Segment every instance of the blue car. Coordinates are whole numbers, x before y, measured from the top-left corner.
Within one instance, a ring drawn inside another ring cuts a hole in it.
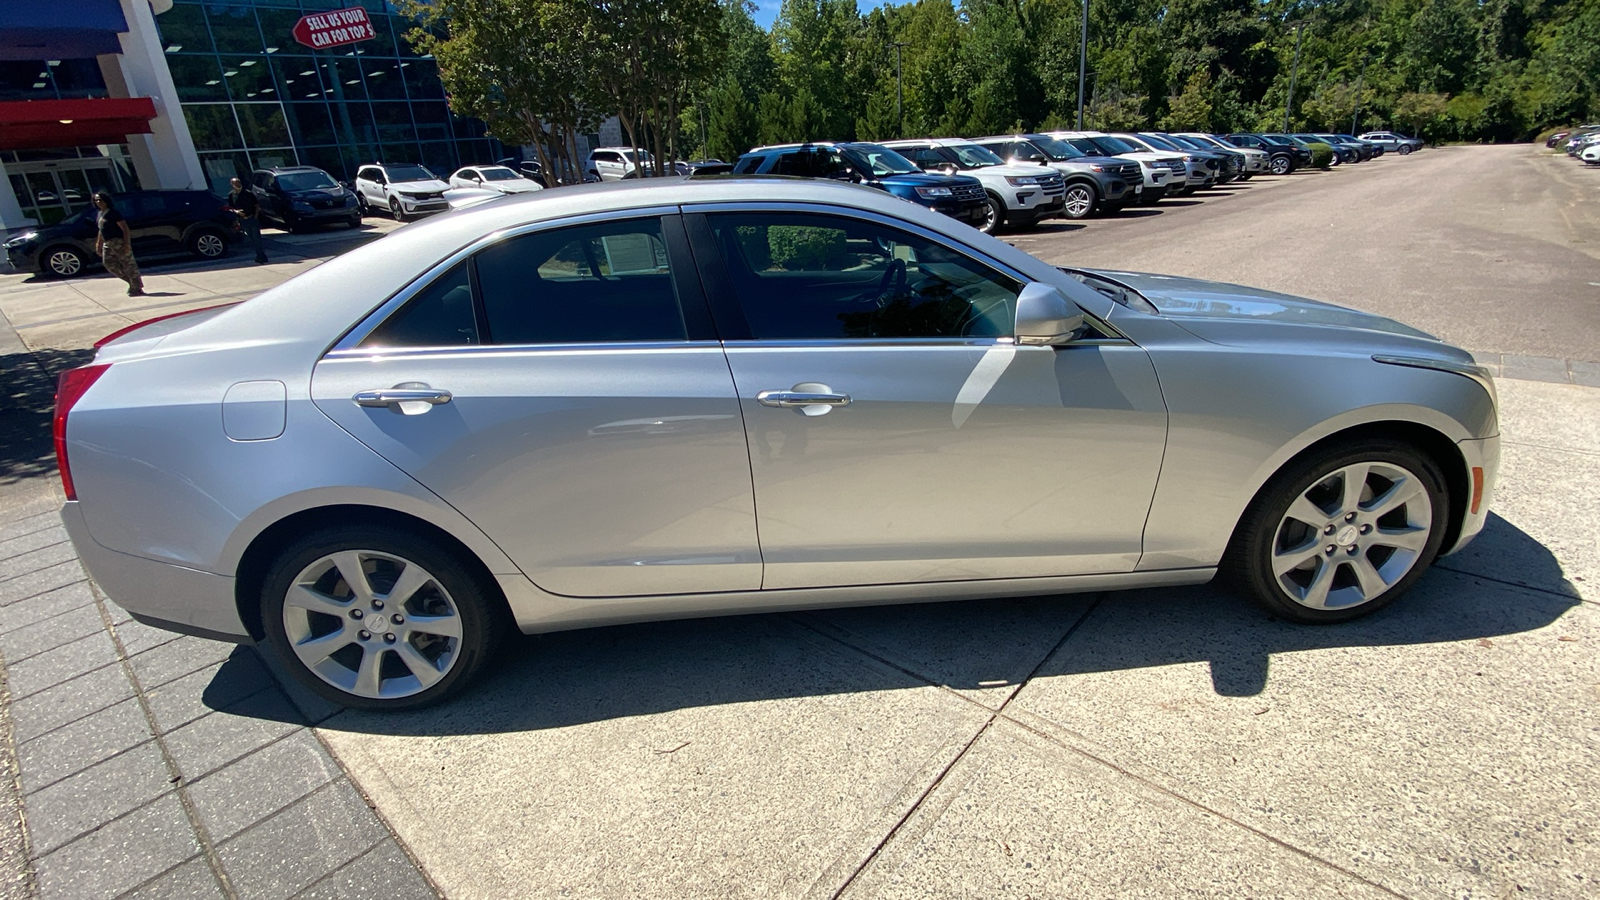
[[[741,156],[733,167],[733,175],[754,174],[822,178],[852,182],[876,188],[950,216],[975,227],[981,226],[987,219],[987,196],[980,182],[971,176],[928,174],[895,151],[878,144],[863,142],[816,142],[812,143],[777,145],[756,148]]]

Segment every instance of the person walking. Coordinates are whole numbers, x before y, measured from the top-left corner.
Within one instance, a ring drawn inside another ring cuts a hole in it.
[[[235,177],[231,179],[232,190],[228,196],[228,206],[237,214],[242,228],[250,238],[255,252],[255,262],[261,265],[268,262],[260,231],[259,202],[252,192],[245,188],[240,178]]]
[[[127,296],[144,296],[142,278],[131,248],[131,237],[125,217],[116,208],[109,193],[101,191],[93,195],[92,200],[98,211],[95,251],[101,256],[105,270],[128,283]]]

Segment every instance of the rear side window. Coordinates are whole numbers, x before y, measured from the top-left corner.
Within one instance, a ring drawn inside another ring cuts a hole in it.
[[[758,170],[765,159],[765,156],[746,156],[739,159],[736,163],[733,169],[733,174],[747,174],[754,173]]]
[[[478,284],[490,342],[497,344],[682,341],[687,335],[658,219],[651,218],[564,228],[513,237],[480,252],[476,258]]]
[[[827,148],[809,148],[786,153],[778,158],[771,170],[771,174],[821,178],[842,178],[845,174],[845,165],[837,153]]]
[[[391,316],[363,341],[363,347],[444,347],[480,344],[473,306],[473,299],[467,263],[457,265],[420,292],[397,313]]]

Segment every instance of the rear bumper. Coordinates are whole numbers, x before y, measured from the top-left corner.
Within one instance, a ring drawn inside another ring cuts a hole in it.
[[[89,533],[78,501],[68,501],[62,507],[61,518],[85,569],[111,600],[143,622],[183,633],[243,643],[253,642],[237,611],[233,578],[113,551],[97,543]]]

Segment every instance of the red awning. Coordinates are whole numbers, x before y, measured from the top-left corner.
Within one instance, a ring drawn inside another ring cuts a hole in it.
[[[149,120],[156,116],[153,99],[140,97],[0,102],[0,150],[36,149],[124,143],[128,135],[150,133]]]

